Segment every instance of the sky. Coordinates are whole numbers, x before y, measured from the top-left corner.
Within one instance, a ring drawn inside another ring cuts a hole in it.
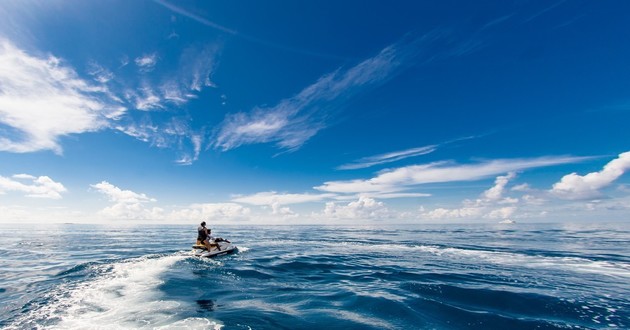
[[[535,222],[605,222],[630,220],[630,25],[630,2],[573,0],[310,1],[72,1],[1,0],[0,11],[0,223],[196,223],[204,219],[211,224],[378,224]]]

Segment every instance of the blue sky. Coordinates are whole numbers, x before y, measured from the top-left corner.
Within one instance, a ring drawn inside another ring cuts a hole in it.
[[[451,223],[516,221],[521,222],[627,221],[630,214],[630,97],[630,23],[626,14],[630,8],[626,1],[335,1],[158,1],[0,1],[0,145],[0,222],[192,223],[204,219],[212,223],[267,224]]]

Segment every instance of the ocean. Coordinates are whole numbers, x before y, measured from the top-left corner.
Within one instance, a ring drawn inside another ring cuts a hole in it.
[[[0,224],[0,328],[9,329],[527,329],[630,329],[630,224],[487,224],[332,226],[211,226],[215,235],[229,239],[240,248],[237,253],[210,259],[191,256],[191,245],[196,237],[196,221],[186,225],[112,226],[68,224],[50,225]]]

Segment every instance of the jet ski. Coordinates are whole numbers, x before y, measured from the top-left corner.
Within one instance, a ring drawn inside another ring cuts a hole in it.
[[[237,247],[227,240],[218,240],[211,244],[211,248],[209,252],[206,246],[202,244],[198,241],[195,245],[192,246],[193,250],[192,252],[194,256],[201,257],[209,257],[207,258],[213,257],[230,254],[236,251]]]

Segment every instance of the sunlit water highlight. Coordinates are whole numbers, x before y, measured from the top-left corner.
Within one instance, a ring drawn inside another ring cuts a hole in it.
[[[327,227],[309,226],[223,226],[213,228],[216,234],[230,239],[240,247],[238,253],[213,259],[201,259],[190,256],[190,246],[195,236],[195,223],[188,226],[152,226],[120,227],[85,225],[50,225],[44,228],[22,225],[0,225],[0,328],[16,329],[301,329],[318,328],[341,329],[593,329],[630,328],[630,224],[582,225],[522,224],[496,225],[448,225]]]

